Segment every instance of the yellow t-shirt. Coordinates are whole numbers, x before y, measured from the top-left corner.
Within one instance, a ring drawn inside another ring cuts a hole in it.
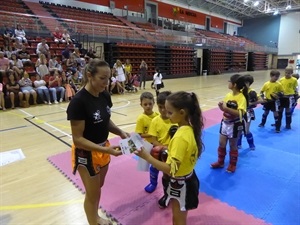
[[[149,134],[154,137],[156,137],[158,142],[165,146],[166,146],[169,144],[170,140],[169,130],[172,125],[176,125],[171,123],[170,119],[166,119],[164,120],[160,115],[153,118],[153,119],[150,125],[150,127],[148,133]]]
[[[282,84],[279,82],[278,81],[274,82],[267,81],[263,86],[261,90],[261,92],[263,92],[266,98],[266,99],[271,100],[272,100],[271,94],[273,93],[277,93],[285,91],[283,89],[283,88]]]
[[[126,73],[131,73],[132,69],[132,65],[130,64],[128,65],[124,65],[124,69]]]
[[[233,95],[232,91],[225,96],[224,100],[223,100],[226,105],[229,101],[231,101],[238,105],[237,106],[236,110],[239,110],[241,112],[241,116],[243,116],[245,113],[247,109],[247,102],[245,97],[242,92],[236,95]],[[232,120],[237,118],[239,118],[233,115],[227,114],[229,113],[224,113],[223,115],[225,120]]]
[[[296,78],[292,77],[288,79],[285,77],[282,78],[278,81],[282,84],[283,88],[284,95],[294,95],[295,93],[296,88],[297,90],[298,83]]]
[[[179,167],[177,172],[173,175],[174,174],[171,175],[177,177],[184,176],[190,174],[193,170],[197,161],[198,157],[198,149],[193,130],[191,126],[183,126],[179,127],[174,136],[171,140],[168,147],[168,157],[166,163],[169,164],[175,159],[181,163]]]
[[[150,115],[142,114],[138,116],[136,124],[135,132],[141,134],[148,134],[150,125],[153,118],[154,118],[158,115],[160,115],[156,112],[154,112]],[[146,139],[148,141],[150,141],[150,138]]]

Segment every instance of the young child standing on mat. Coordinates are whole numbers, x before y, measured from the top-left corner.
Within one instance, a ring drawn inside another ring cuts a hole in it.
[[[135,132],[139,134],[140,134],[140,136],[149,142],[151,142],[151,135],[148,134],[149,129],[152,119],[158,115],[160,115],[158,113],[153,111],[154,103],[154,97],[152,93],[148,92],[143,92],[140,97],[140,104],[144,111],[143,113],[138,116],[136,124]]]
[[[283,95],[280,101],[279,120],[280,124],[281,124],[283,112],[285,109],[285,118],[286,124],[285,128],[287,129],[291,129],[292,117],[292,113],[291,112],[293,105],[296,101],[294,96],[298,95],[298,91],[297,89],[298,83],[296,78],[292,77],[293,72],[293,68],[288,66],[285,70],[285,76],[278,81],[282,84],[283,88]]]
[[[219,141],[218,154],[218,161],[211,164],[211,168],[215,169],[224,167],[224,161],[226,154],[226,147],[228,140],[230,147],[230,153],[229,151],[230,158],[229,165],[226,171],[230,173],[234,173],[236,169],[236,165],[238,160],[238,154],[237,141],[239,136],[243,129],[244,125],[243,117],[247,110],[248,100],[248,88],[245,82],[244,76],[238,75],[240,74],[236,74],[231,76],[228,84],[228,88],[233,90],[225,96],[224,100],[218,103],[220,110],[223,111],[223,118],[221,122]]]
[[[202,114],[196,94],[179,91],[168,96],[165,105],[168,117],[169,117],[172,123],[178,123],[178,129],[168,145],[168,156],[166,162],[159,161],[142,148],[134,153],[147,161],[159,170],[170,176],[170,180],[168,183],[167,192],[168,196],[166,202],[166,206],[171,200],[173,219],[173,225],[186,225],[188,211],[198,207],[199,181],[195,172],[194,168],[198,159],[201,155],[203,146],[202,139],[203,119]]]
[[[96,59],[92,59],[85,67],[83,87],[78,92],[71,101],[67,110],[67,119],[70,120],[73,141],[72,152],[72,165],[74,174],[78,170],[86,191],[84,203],[84,208],[89,225],[112,225],[111,222],[99,216],[98,211],[99,203],[101,195],[101,189],[104,184],[110,161],[110,155],[117,156],[123,153],[114,146],[110,146],[107,139],[110,132],[124,138],[129,137],[129,134],[121,130],[112,122],[110,109],[112,105],[110,94],[105,90],[110,76],[110,70],[109,66],[106,62]]]
[[[253,77],[250,75],[245,75],[244,78],[244,80],[248,88],[249,106],[248,104],[247,111],[244,117],[245,127],[244,134],[249,145],[250,150],[255,150],[254,140],[253,135],[250,131],[250,127],[252,119],[253,120],[255,120],[255,114],[254,109],[257,105],[258,103],[262,102],[262,100],[255,90],[254,90],[251,88],[250,87],[254,81]],[[238,148],[242,148],[242,138],[243,134],[241,133],[238,140]]]
[[[155,146],[152,150],[152,155],[159,160],[164,161],[167,159],[163,156],[166,154],[165,150],[167,149],[172,135],[174,135],[174,131],[176,132],[172,126],[174,126],[170,120],[167,116],[165,105],[166,98],[172,93],[169,91],[165,91],[158,94],[157,99],[157,103],[160,115],[155,117],[151,122],[148,134],[152,136],[151,143]],[[150,182],[145,188],[145,192],[152,193],[156,189],[158,182],[158,178],[159,170],[151,165],[150,168]],[[159,199],[158,203],[161,208],[165,208],[166,206],[165,202],[167,196],[166,191],[168,184],[169,178],[166,174],[162,177],[162,181],[164,192],[164,196]]]
[[[281,122],[279,119],[280,101],[280,97],[284,96],[283,95],[283,88],[282,84],[278,82],[279,77],[281,72],[274,70],[273,69],[270,73],[270,80],[264,83],[263,87],[262,87],[260,95],[264,101],[263,103],[264,107],[263,108],[264,112],[262,116],[262,120],[260,124],[259,123],[259,127],[264,127],[265,124],[270,110],[272,111],[274,116],[276,133],[280,133]]]

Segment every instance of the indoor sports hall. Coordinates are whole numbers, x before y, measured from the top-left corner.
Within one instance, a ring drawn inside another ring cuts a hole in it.
[[[228,82],[233,74],[250,75],[255,79],[251,87],[259,94],[265,82],[269,81],[271,71],[278,70],[282,79],[287,67],[293,69],[293,74],[300,74],[300,0],[234,0],[230,1],[220,0],[124,0],[120,1],[72,0],[2,0],[0,7],[0,49],[1,96],[3,94],[4,104],[0,103],[0,224],[7,225],[74,225],[89,225],[84,210],[85,189],[79,174],[72,175],[71,158],[72,134],[66,111],[73,94],[62,96],[59,92],[56,99],[50,94],[49,102],[38,95],[36,105],[31,95],[27,105],[25,94],[22,100],[17,93],[13,102],[7,86],[11,82],[9,74],[13,74],[18,84],[26,73],[34,89],[37,73],[45,83],[48,89],[52,75],[57,70],[60,75],[65,73],[69,84],[76,92],[81,83],[75,83],[76,73],[80,80],[90,59],[95,57],[107,61],[112,71],[118,58],[124,65],[128,59],[131,64],[132,83],[121,91],[108,85],[112,100],[111,119],[120,128],[129,133],[134,133],[138,116],[143,112],[139,96],[146,91],[156,96],[156,91],[151,84],[154,73],[159,68],[165,86],[160,91],[181,91],[194,92],[198,97],[204,121],[203,138],[204,150],[195,167],[195,171],[200,181],[199,203],[198,208],[188,212],[187,225],[300,225],[300,113],[299,99],[292,115],[291,129],[286,129],[284,115],[280,132],[275,132],[273,115],[271,111],[264,127],[259,127],[264,111],[261,103],[254,108],[255,116],[250,128],[255,142],[255,150],[250,150],[245,136],[242,141],[236,171],[232,173],[225,172],[229,159],[227,154],[224,168],[215,170],[210,168],[210,164],[216,161],[219,142],[220,125],[223,115],[218,105],[229,91]],[[133,225],[172,225],[172,210],[170,206],[165,209],[159,209],[157,202],[164,192],[160,181],[156,190],[150,194],[144,191],[145,185],[149,183],[149,173],[137,170],[138,156],[130,155],[112,156],[102,193],[99,208],[100,215],[112,224]],[[50,48],[45,52],[47,72],[42,75],[41,59],[38,46],[44,40]],[[147,65],[145,88],[139,86],[140,80],[134,80],[135,75],[141,77],[140,64],[144,60]],[[55,40],[58,30],[69,35],[70,39]],[[109,140],[112,145],[118,145],[120,138],[110,133]],[[17,36],[15,29],[18,24],[25,33],[25,37]],[[23,63],[23,67],[15,68],[13,54]],[[51,70],[50,62],[57,62],[61,66],[57,69]],[[6,59],[10,59],[8,69],[4,70]],[[74,57],[77,67],[70,66]],[[28,58],[22,58],[21,54],[28,52]],[[159,112],[156,103],[153,110]]]

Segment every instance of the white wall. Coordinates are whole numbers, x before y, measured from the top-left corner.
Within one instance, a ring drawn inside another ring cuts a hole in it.
[[[278,55],[292,55],[293,53],[300,52],[300,12],[297,12],[288,14],[284,15],[281,15],[278,46]]]

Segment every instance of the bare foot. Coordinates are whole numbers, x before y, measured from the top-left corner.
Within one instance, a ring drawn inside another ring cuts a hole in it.
[[[112,225],[114,224],[110,221],[101,217],[99,217],[97,222],[98,224],[99,225]]]

